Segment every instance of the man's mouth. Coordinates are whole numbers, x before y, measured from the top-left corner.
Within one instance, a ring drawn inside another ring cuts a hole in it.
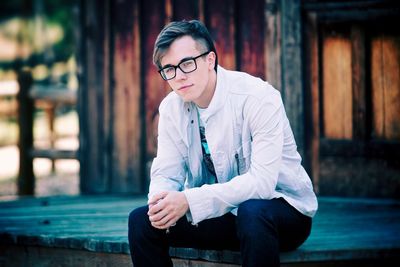
[[[194,85],[192,84],[188,84],[190,85],[185,85],[180,87],[178,90],[184,90]]]

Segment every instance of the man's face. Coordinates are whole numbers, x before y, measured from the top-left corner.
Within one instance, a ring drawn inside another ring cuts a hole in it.
[[[214,53],[212,52],[196,59],[197,70],[189,73],[185,73],[180,69],[176,67],[176,76],[168,82],[170,86],[186,103],[191,101],[202,107],[207,107],[213,94],[215,84],[211,82],[210,77],[214,71],[215,57]],[[169,65],[176,66],[186,59],[196,57],[206,52],[206,49],[200,49],[201,46],[197,44],[193,38],[189,36],[183,36],[173,42],[161,60],[162,68]]]

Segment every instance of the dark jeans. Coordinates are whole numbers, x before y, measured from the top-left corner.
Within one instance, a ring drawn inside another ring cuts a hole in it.
[[[310,234],[312,219],[295,210],[283,198],[269,200],[248,200],[239,205],[237,217],[229,213],[219,217],[202,221],[196,226],[188,222],[185,216],[178,220],[175,226],[171,227],[169,232],[152,227],[147,215],[148,207],[144,206],[131,211],[129,218],[129,242],[132,261],[135,267],[145,266],[151,267],[173,266],[169,254],[169,246],[220,250],[225,249],[241,251],[243,266],[279,266],[279,251],[286,251],[295,249],[305,241]]]

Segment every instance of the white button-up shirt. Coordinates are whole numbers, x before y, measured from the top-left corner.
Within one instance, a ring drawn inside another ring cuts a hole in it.
[[[173,91],[162,101],[159,108],[158,151],[151,168],[151,177],[149,197],[161,191],[183,191],[189,204],[188,218],[194,223],[210,218],[221,216],[228,212],[236,213],[239,204],[250,199],[269,199],[282,197],[297,210],[310,217],[314,216],[318,205],[311,181],[301,164],[301,160],[290,125],[285,112],[280,93],[265,81],[242,72],[229,71],[218,66],[216,89],[210,105],[201,115],[205,127],[206,137],[218,180],[216,184],[205,184],[203,174],[207,173],[202,162],[202,153],[200,141],[198,117],[195,104],[185,102]]]

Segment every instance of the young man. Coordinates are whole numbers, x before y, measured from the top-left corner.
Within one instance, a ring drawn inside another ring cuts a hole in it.
[[[301,161],[279,92],[266,82],[245,73],[225,70],[217,64],[217,53],[209,33],[201,22],[194,20],[169,23],[160,33],[155,43],[153,60],[161,76],[173,90],[162,102],[159,108],[158,150],[152,166],[148,205],[132,211],[129,218],[129,245],[134,266],[173,266],[168,252],[170,246],[209,249],[229,249],[241,251],[243,266],[279,266],[279,252],[296,248],[306,240],[310,232],[312,219],[317,209],[317,200],[309,177],[301,165]]]

